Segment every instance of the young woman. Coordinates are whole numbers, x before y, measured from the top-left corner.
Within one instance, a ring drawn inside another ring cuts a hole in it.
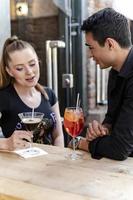
[[[30,44],[25,41],[20,40],[16,37],[12,37],[7,39],[4,45],[0,68],[0,111],[1,113],[0,124],[3,133],[5,137],[0,139],[0,149],[13,150],[17,148],[24,148],[29,147],[29,141],[30,143],[34,134],[25,130],[22,123],[18,116],[18,113],[25,112],[31,112],[33,107],[35,112],[40,112],[44,113],[44,118],[43,124],[48,126],[40,126],[42,127],[35,131],[41,131],[41,140],[44,144],[51,140],[51,144],[59,146],[64,146],[64,141],[61,121],[58,102],[56,97],[54,93],[51,89],[46,87],[42,87],[38,82],[40,74],[38,57],[34,49]]]

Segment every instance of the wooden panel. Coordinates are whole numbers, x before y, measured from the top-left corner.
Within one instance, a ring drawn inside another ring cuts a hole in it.
[[[53,199],[55,200],[59,200],[59,198],[62,200],[97,200],[93,198],[84,197],[80,195],[73,194],[66,192],[59,191],[41,187],[30,184],[25,183],[13,180],[11,180],[6,178],[0,177],[0,193],[4,193],[0,195],[0,200],[46,200],[44,199],[49,200]],[[21,196],[21,198],[18,197]]]
[[[124,161],[115,161],[108,159],[102,158],[104,159],[98,160],[92,159],[88,153],[79,151],[83,154],[81,159],[73,161],[69,159],[66,159],[65,155],[71,152],[71,150],[62,148],[45,145],[35,145],[42,148],[49,153],[46,155],[28,159],[25,159],[11,153],[0,153],[0,193],[5,194],[11,195],[18,194],[18,197],[24,198],[17,193],[19,187],[20,194],[25,192],[29,195],[29,199],[37,198],[37,194],[39,194],[39,199],[45,199],[41,197],[50,194],[49,199],[53,199],[53,193],[54,195],[54,200],[55,198],[59,199],[59,195],[63,196],[64,199],[91,199],[99,199],[106,200],[110,199],[117,200],[133,200],[133,159],[129,158]],[[6,179],[10,180],[8,190],[7,189],[7,183]],[[10,187],[14,193],[5,193],[10,190],[9,189]],[[13,180],[15,183],[11,184]]]
[[[2,194],[0,194],[0,200],[24,200],[18,197],[8,195]]]

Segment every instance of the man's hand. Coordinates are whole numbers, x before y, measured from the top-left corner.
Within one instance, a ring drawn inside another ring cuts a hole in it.
[[[103,125],[97,121],[95,120],[93,121],[91,122],[93,123],[89,123],[89,128],[87,129],[86,138],[88,141],[91,141],[97,138],[97,137],[101,137],[109,134],[109,128],[108,128],[104,125]]]

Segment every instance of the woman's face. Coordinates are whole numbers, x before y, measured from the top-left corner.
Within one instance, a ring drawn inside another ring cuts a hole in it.
[[[9,75],[14,78],[14,80],[15,84],[16,84],[23,87],[34,87],[37,83],[39,79],[40,73],[39,65],[37,56],[35,52],[30,48],[26,47],[28,48],[26,48],[22,50],[15,51],[12,53],[10,53],[10,56],[11,60],[9,63],[9,67],[6,67],[6,69]]]

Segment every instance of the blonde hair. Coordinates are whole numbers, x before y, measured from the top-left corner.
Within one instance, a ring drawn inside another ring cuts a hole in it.
[[[12,36],[14,37],[8,38],[5,42],[5,43],[3,47],[2,55],[0,65],[0,88],[4,88],[8,86],[9,84],[13,83],[13,80],[11,76],[7,73],[6,68],[7,67],[9,67],[9,62],[11,61],[10,54],[11,53],[15,51],[19,51],[27,48],[31,48],[36,55],[35,49],[32,46],[32,45],[25,41],[18,39],[18,37],[16,36]],[[41,92],[47,100],[49,99],[47,94],[46,91],[45,91],[43,86],[38,83],[37,84],[36,86],[35,86],[37,90]]]

